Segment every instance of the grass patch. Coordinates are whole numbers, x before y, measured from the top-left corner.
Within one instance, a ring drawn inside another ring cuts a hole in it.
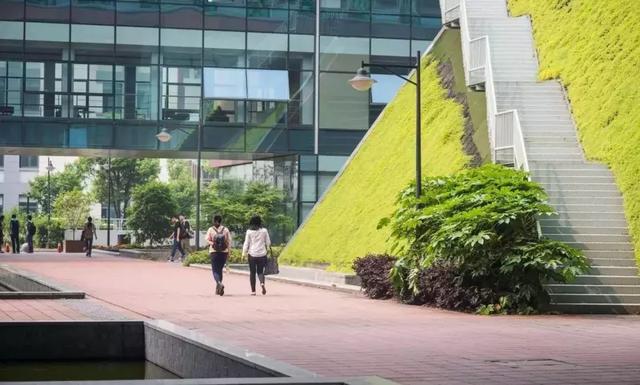
[[[510,0],[509,4],[513,15],[531,14],[540,63],[540,80],[560,78],[566,86],[583,147],[588,158],[601,161],[609,165],[623,194],[626,214],[636,251],[636,259],[640,262],[640,150],[640,109],[638,105],[640,101],[640,72],[637,67],[640,60],[640,15],[637,1],[621,0]]]
[[[399,91],[393,101],[386,106],[382,116],[374,126],[337,181],[327,192],[312,214],[283,251],[281,262],[295,265],[326,264],[330,270],[351,271],[353,261],[358,257],[371,253],[385,253],[388,249],[389,229],[376,230],[379,219],[389,216],[394,210],[397,194],[415,178],[415,87],[406,83]],[[448,96],[448,91],[443,88],[437,69],[439,63],[434,56],[427,56],[422,62],[422,168],[424,176],[447,175],[463,169],[469,163],[469,156],[465,154],[461,140],[465,123],[463,106]],[[449,41],[452,50],[460,50],[459,46]]]

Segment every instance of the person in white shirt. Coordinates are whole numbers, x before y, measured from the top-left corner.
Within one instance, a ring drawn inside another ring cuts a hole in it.
[[[243,256],[248,258],[250,271],[250,275],[251,295],[256,295],[256,273],[261,283],[262,294],[266,296],[264,269],[267,262],[267,254],[270,247],[271,243],[267,229],[262,226],[262,219],[258,216],[254,216],[250,219],[249,228],[246,233],[243,248]]]
[[[224,285],[222,284],[223,274],[223,270],[229,255],[231,244],[232,244],[230,231],[226,227],[222,225],[222,217],[219,215],[214,216],[213,225],[207,230],[206,239],[209,245],[209,249],[213,276],[216,283],[216,294],[222,296],[224,295]]]

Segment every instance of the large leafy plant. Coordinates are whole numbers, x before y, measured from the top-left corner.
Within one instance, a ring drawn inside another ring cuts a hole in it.
[[[485,294],[484,298],[500,298],[502,310],[529,312],[541,307],[549,301],[543,285],[550,280],[567,282],[589,267],[580,252],[559,242],[539,238],[536,217],[555,214],[553,208],[546,203],[547,195],[541,187],[528,179],[525,173],[499,166],[489,165],[445,177],[432,177],[423,179],[423,196],[415,198],[415,188],[411,186],[402,191],[397,201],[397,208],[391,217],[382,219],[379,226],[391,226],[392,252],[401,256],[391,273],[391,278],[399,294],[406,299],[421,295],[424,272],[434,264],[455,272],[462,286],[494,291],[495,296]]]

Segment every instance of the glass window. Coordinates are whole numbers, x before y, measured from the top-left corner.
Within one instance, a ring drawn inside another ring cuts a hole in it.
[[[22,114],[21,102],[22,94],[22,79],[23,67],[22,62],[6,61],[0,61],[0,116],[21,116]]]
[[[73,0],[71,12],[73,23],[81,23],[100,24],[113,25],[115,21],[115,0]]]
[[[85,43],[108,44],[114,44],[114,26],[75,25],[72,25],[71,37],[71,41],[75,43]]]
[[[288,27],[288,10],[284,9],[254,8],[247,8],[247,29],[250,31],[287,33]]]
[[[0,213],[3,213],[4,211],[4,195],[2,194],[0,194]]]
[[[242,69],[220,68],[204,68],[204,95],[206,98],[223,99],[247,99],[246,70]]]
[[[316,10],[315,9],[315,0],[291,0],[289,2],[291,10],[292,9]]]
[[[283,69],[287,68],[287,53],[288,49],[287,44],[287,34],[265,33],[260,33],[250,32],[248,34],[247,49],[248,47],[247,55],[248,67],[257,68]]]
[[[313,173],[303,173],[301,176],[301,180],[300,187],[301,191],[300,195],[302,201],[306,201],[315,202],[316,198],[316,175]]]
[[[405,83],[405,80],[394,75],[376,74],[372,74],[372,78],[378,82],[371,88],[372,99],[372,103],[379,104],[385,104],[390,102],[395,96],[400,87]]]
[[[245,8],[217,6],[211,6],[205,5],[204,25],[206,29],[225,30],[244,31],[246,28],[246,12]]]
[[[196,68],[164,67],[163,72],[162,95],[163,120],[175,120],[196,122],[199,120],[201,89],[201,70]]]
[[[289,101],[289,79],[287,71],[279,70],[259,70],[249,69],[247,72],[248,99],[269,100],[276,100]]]
[[[318,156],[318,170],[322,172],[331,172],[336,173],[341,170],[341,169],[348,158],[347,156]]]
[[[276,8],[280,8],[287,9],[288,7],[289,0],[247,0],[247,6],[252,7]]]
[[[252,127],[267,128],[271,128],[287,124],[286,123],[287,109],[287,103],[274,101],[256,101],[252,100],[247,102],[247,120]]]
[[[289,71],[290,99],[288,111],[288,120],[289,128],[312,128],[314,115],[314,81],[313,72],[305,72]]]
[[[317,156],[308,156],[302,155],[304,156],[300,156],[300,170],[303,171],[316,171],[317,169]]]
[[[39,166],[39,157],[37,156],[19,156],[19,167],[22,168],[38,168]]]
[[[117,5],[116,20],[118,25],[142,26],[155,27],[159,26],[159,4],[154,1],[128,1],[118,0]]]
[[[206,122],[213,122],[240,123],[245,122],[245,101],[241,100],[212,100],[209,99],[205,100]]]
[[[406,40],[388,39],[372,39],[371,44],[371,56],[391,56],[398,57],[406,59],[407,57],[411,55],[410,48],[410,42]],[[406,60],[402,60],[401,63],[406,64]],[[384,64],[389,64],[387,60]],[[376,59],[376,64],[378,61]]]
[[[202,54],[203,34],[201,30],[187,30],[163,28],[161,31],[161,56],[163,64],[171,66],[185,66],[200,67],[202,62]]]
[[[412,0],[372,0],[372,10],[374,13],[395,14],[409,14],[411,11],[411,4]],[[413,0],[413,2],[423,2],[423,0]]]
[[[69,25],[65,24],[47,23],[32,23],[30,22],[25,25],[26,31],[26,40],[32,40],[52,42],[69,42]]]
[[[369,102],[369,93],[356,91],[348,84],[348,80],[354,77],[352,73],[347,74],[335,73],[320,73],[320,90],[319,94],[320,100],[320,128],[336,129],[365,130],[368,128]]]
[[[411,35],[413,39],[432,40],[436,36],[439,31],[441,27],[441,21],[440,17],[412,17],[412,33]]]
[[[308,69],[311,70],[314,68],[314,64],[315,40],[313,36],[307,35],[295,35],[291,34],[289,37],[289,57],[288,68],[298,70]]]
[[[320,0],[320,5],[322,9],[338,9],[346,11],[358,11],[360,12],[369,11],[369,1],[355,0]]]
[[[336,173],[319,173],[318,178],[318,196],[321,197],[326,191],[335,177]]]
[[[3,169],[4,167],[4,155],[0,155],[0,169]]]
[[[64,22],[68,22],[70,15],[70,0],[26,0],[26,13],[25,15],[27,20],[55,21]]]
[[[29,196],[28,194],[19,194],[18,198],[19,210],[25,212],[32,213],[37,211],[37,201]]]
[[[332,36],[321,36],[320,41],[320,67],[322,70],[355,72],[361,65],[361,61],[367,61],[369,57],[369,38],[351,38]]]
[[[115,66],[103,64],[73,64],[73,83],[72,87],[73,117],[78,118],[105,119],[112,119],[115,113],[115,118],[122,118],[122,112],[124,101],[124,93],[122,81],[118,79],[114,82],[113,74]],[[121,69],[117,71],[121,73]]]
[[[370,18],[369,13],[362,13],[322,11],[320,17],[320,30],[321,34],[326,35],[351,36],[369,36]]]
[[[347,155],[352,153],[354,149],[362,139],[366,131],[362,130],[320,130],[319,135],[319,149],[320,153],[326,154]]]
[[[161,24],[163,27],[180,28],[193,28],[198,29],[202,28],[202,8],[200,5],[188,4],[171,4],[161,3]]]
[[[214,67],[246,67],[245,37],[247,35],[243,32],[219,31],[205,31],[204,65]]]
[[[431,17],[440,18],[441,11],[440,7],[439,0],[413,0],[413,14],[421,16],[427,16]]]
[[[301,11],[291,10],[289,18],[289,33],[307,34],[311,34],[315,33],[315,12],[307,11]]]
[[[4,0],[2,6],[2,11],[0,14],[0,20],[22,20],[24,16],[24,4],[23,0]]]
[[[410,16],[396,15],[382,15],[374,14],[372,18],[371,35],[376,37],[399,38],[409,38],[411,27],[410,29],[411,18]]]

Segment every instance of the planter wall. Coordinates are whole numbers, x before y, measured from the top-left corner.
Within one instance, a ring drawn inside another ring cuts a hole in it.
[[[83,251],[85,245],[83,241],[77,240],[65,240],[64,245],[64,249],[66,253],[80,253],[84,251],[84,249]]]

